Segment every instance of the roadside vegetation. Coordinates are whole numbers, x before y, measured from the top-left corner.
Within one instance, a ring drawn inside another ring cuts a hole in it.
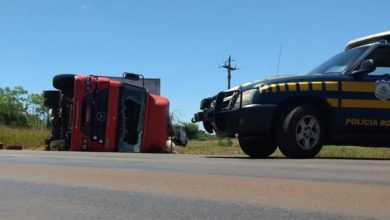
[[[24,150],[25,149],[34,150],[43,150],[44,148],[44,143],[45,139],[49,136],[50,131],[48,129],[44,128],[35,129],[27,128],[12,128],[4,126],[0,126],[0,143],[1,143],[5,146],[22,146]]]
[[[45,108],[43,103],[44,101],[42,94],[29,94],[26,90],[21,87],[16,87],[12,88],[6,87],[4,88],[0,88],[0,144],[4,144],[4,147],[9,146],[21,146],[25,149],[43,149],[44,141],[49,135],[48,123],[50,116],[48,109]]]
[[[203,140],[204,139],[198,140],[199,139],[190,140],[186,147],[177,146],[175,150],[177,154],[185,154],[208,155],[245,155],[241,150],[238,143],[237,139],[223,139],[217,138],[213,136],[209,136],[207,139]],[[324,146],[321,151],[317,156],[323,158],[347,158],[382,159],[390,159],[390,148],[375,148],[363,147],[341,146]],[[278,149],[271,157],[284,157],[282,153]],[[232,145],[223,143],[231,143]]]
[[[207,140],[190,140],[187,146],[185,147],[177,146],[175,150],[176,150],[177,153],[182,154],[187,154],[208,155],[242,155],[244,154],[241,150],[236,140],[229,140],[233,143],[229,147],[228,145],[218,144],[222,141],[216,138],[210,138]]]
[[[3,125],[11,127],[24,128],[30,128],[34,129],[39,128],[43,128],[48,126],[49,115],[49,111],[44,105],[44,99],[42,94],[29,94],[27,90],[26,90],[21,87],[17,87],[11,88],[8,87],[4,88],[0,88],[0,125]]]

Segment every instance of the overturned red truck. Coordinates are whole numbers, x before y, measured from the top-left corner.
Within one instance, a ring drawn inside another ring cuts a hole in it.
[[[125,72],[121,78],[87,75],[62,74],[53,77],[53,86],[58,90],[44,91],[45,106],[50,107],[52,114],[52,128],[51,137],[46,141],[48,150],[90,151],[107,152],[165,152],[168,135],[169,113],[169,103],[166,98],[150,93],[144,86],[144,76]],[[128,82],[141,80],[143,87]]]

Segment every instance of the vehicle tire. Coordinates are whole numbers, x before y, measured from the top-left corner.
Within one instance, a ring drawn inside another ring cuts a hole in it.
[[[55,76],[53,79],[53,87],[57,89],[61,90],[69,88],[73,88],[74,84],[74,74],[62,74]]]
[[[50,147],[49,145],[50,151],[64,151],[66,150],[65,145],[65,140],[52,140],[50,143]]]
[[[320,113],[313,105],[299,105],[291,108],[283,114],[280,120],[277,132],[277,140],[279,148],[286,157],[293,158],[313,158],[318,154],[322,147],[325,135],[325,123],[322,118]]]
[[[244,135],[239,135],[238,138],[240,146],[243,152],[252,158],[266,158],[273,154],[277,148],[277,146],[274,140],[270,139],[262,139],[254,136]]]
[[[44,100],[44,106],[51,108],[54,108],[59,107],[60,93],[60,91],[56,90],[51,90],[49,91],[45,91],[43,92]]]
[[[186,147],[188,143],[188,138],[186,138],[183,144],[183,147]]]

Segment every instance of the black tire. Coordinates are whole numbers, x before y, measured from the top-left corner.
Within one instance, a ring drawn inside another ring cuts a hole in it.
[[[44,100],[44,104],[46,107],[53,108],[58,108],[59,106],[60,95],[60,91],[56,90],[52,90],[54,91],[45,91],[43,92]]]
[[[50,149],[50,151],[66,151],[69,149],[66,147],[65,140],[54,140],[52,141],[51,142],[49,147]]]
[[[188,143],[188,139],[187,137],[183,144],[183,147],[186,147]]]
[[[6,147],[6,150],[23,150],[23,147],[21,146],[13,145],[15,146],[10,146]]]
[[[73,88],[74,84],[74,74],[62,74],[55,76],[53,79],[53,87],[57,89],[62,90],[66,89]]]
[[[277,148],[277,146],[275,142],[272,138],[268,139],[262,139],[254,136],[244,135],[239,135],[238,138],[240,146],[244,153],[251,157],[252,158],[266,158],[273,154]]]
[[[314,158],[319,152],[323,145],[325,134],[325,122],[324,122],[320,112],[312,105],[301,105],[299,106],[295,106],[291,108],[283,114],[280,119],[277,131],[277,140],[279,148],[284,155],[289,158]]]

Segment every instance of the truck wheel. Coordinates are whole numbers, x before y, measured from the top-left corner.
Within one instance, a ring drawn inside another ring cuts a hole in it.
[[[188,143],[188,138],[186,138],[183,144],[183,148],[184,146],[185,148]]]
[[[60,95],[60,91],[56,90],[51,90],[49,91],[45,91],[43,92],[44,100],[44,106],[51,108],[54,108],[59,107]]]
[[[53,79],[53,87],[57,89],[62,90],[68,88],[73,88],[74,84],[74,74],[59,74],[61,75],[56,75]]]
[[[63,140],[54,140],[50,142],[50,146],[49,147],[51,151],[64,151],[66,149],[65,146],[65,141]]]
[[[314,158],[322,148],[325,130],[324,123],[321,118],[321,115],[317,109],[310,105],[300,105],[292,108],[281,117],[277,134],[277,139],[280,151],[287,157],[292,158]]]
[[[238,139],[239,141],[240,146],[244,153],[251,157],[252,158],[265,158],[269,157],[272,153],[274,153],[277,147],[275,142],[273,140],[267,139],[262,139],[253,136],[239,135]]]

